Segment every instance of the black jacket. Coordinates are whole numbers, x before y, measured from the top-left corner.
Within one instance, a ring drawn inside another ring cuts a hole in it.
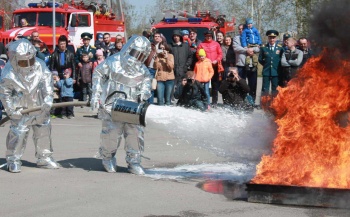
[[[58,50],[58,48],[51,56],[51,58],[49,68],[52,72],[52,70],[57,70],[58,74],[60,78],[64,75],[63,74],[64,69],[70,68],[72,71],[72,75],[70,76],[74,79],[76,79],[76,66],[74,58],[74,54],[70,51],[66,49],[65,54],[65,63],[62,67],[60,64],[60,54]]]
[[[202,101],[205,105],[207,108],[207,97],[204,89],[202,84],[199,82],[195,80],[193,84],[189,84],[187,83],[184,87],[180,84],[177,89],[175,95],[179,97],[179,101],[178,99],[177,105],[181,106],[190,107],[194,105],[196,100],[197,101]]]
[[[222,95],[224,104],[232,107],[238,109],[244,109],[244,110],[251,106],[245,101],[247,94],[248,92],[249,94],[250,89],[245,80],[243,79],[238,80],[240,81],[235,81],[231,82],[227,80],[222,81],[220,88],[219,86],[219,91]]]
[[[7,53],[6,50],[5,46],[1,41],[0,44],[0,54],[6,54]]]
[[[171,52],[174,56],[174,70],[175,76],[177,79],[184,75],[187,71],[187,69],[191,66],[192,62],[192,53],[188,44],[183,42],[179,45],[175,44],[176,43],[171,43],[170,48],[171,48]]]

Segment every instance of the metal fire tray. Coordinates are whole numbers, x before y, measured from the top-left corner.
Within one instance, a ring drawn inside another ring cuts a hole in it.
[[[262,184],[246,183],[248,198],[248,202],[258,203],[291,205],[306,206],[326,207],[339,208],[343,208],[350,209],[350,189],[323,188],[314,187],[291,186]]]

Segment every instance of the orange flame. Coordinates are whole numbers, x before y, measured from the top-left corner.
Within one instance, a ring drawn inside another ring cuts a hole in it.
[[[278,134],[273,144],[273,155],[263,157],[257,168],[256,176],[252,179],[252,183],[261,184],[292,185],[316,187],[341,188],[350,188],[350,126],[341,124],[338,118],[342,115],[347,118],[347,113],[350,109],[350,63],[345,61],[338,61],[340,56],[335,52],[326,51],[319,57],[310,59],[304,66],[296,78],[291,80],[286,88],[279,88],[279,94],[273,100],[271,108],[273,109],[278,127]],[[346,118],[345,122],[350,121]]]

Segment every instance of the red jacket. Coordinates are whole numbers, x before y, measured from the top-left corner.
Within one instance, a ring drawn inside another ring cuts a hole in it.
[[[197,50],[197,58],[198,56],[198,51],[202,48],[204,49],[206,53],[206,57],[212,61],[216,60],[217,61],[221,61],[222,59],[222,51],[221,47],[219,43],[213,40],[209,41],[205,41],[199,44]]]

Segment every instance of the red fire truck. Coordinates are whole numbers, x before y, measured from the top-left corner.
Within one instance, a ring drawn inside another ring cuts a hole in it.
[[[161,21],[153,25],[152,26],[152,30],[162,33],[166,38],[168,42],[172,42],[172,34],[174,29],[188,30],[191,28],[197,29],[197,38],[203,41],[204,39],[204,33],[209,29],[215,32],[220,31],[224,33],[224,35],[228,35],[233,37],[235,29],[235,20],[233,17],[232,21],[227,21],[225,15],[214,14],[209,11],[202,12],[198,12],[194,15],[183,11],[170,11],[165,12],[163,17]]]
[[[110,12],[108,4],[98,4],[93,2],[86,6],[83,1],[77,4],[72,0],[70,4],[66,3],[55,3],[55,23],[53,23],[53,2],[29,3],[28,8],[18,9],[13,12],[12,27],[8,30],[0,33],[0,37],[3,43],[6,44],[13,40],[17,36],[21,36],[26,37],[30,36],[33,31],[38,31],[40,35],[40,39],[45,42],[52,52],[53,40],[53,27],[55,26],[56,35],[55,33],[56,43],[59,35],[66,35],[71,43],[78,46],[82,44],[80,35],[84,32],[94,33],[94,38],[97,33],[110,33],[112,38],[114,38],[119,34],[125,38],[125,27],[123,14],[117,19],[116,15]],[[27,21],[28,25],[24,26],[20,25],[23,18]],[[93,45],[95,40],[95,38],[89,43]]]

